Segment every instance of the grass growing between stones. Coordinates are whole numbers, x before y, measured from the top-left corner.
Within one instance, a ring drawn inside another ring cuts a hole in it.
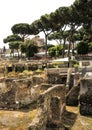
[[[5,130],[3,129],[8,130],[28,130],[28,128],[32,121],[36,115],[37,114],[37,110],[36,109],[31,111],[26,112],[18,111],[7,111],[1,110],[0,113],[0,130]]]

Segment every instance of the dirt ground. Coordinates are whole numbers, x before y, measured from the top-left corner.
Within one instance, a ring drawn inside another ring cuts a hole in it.
[[[92,130],[92,116],[86,116],[80,115],[78,107],[74,107],[68,106],[66,108],[69,113],[66,113],[67,118],[68,116],[70,117],[68,118],[67,119],[67,123],[66,121],[65,125],[68,125],[71,130]]]
[[[28,130],[28,126],[29,127],[31,122],[34,118],[37,112],[37,110],[27,111],[10,111],[0,110],[0,130]],[[62,119],[63,124],[65,125],[63,126],[67,126],[65,127],[70,129],[68,130],[92,130],[92,116],[83,116],[79,114],[79,110],[78,107],[76,107],[66,106],[66,110],[67,110],[64,115]]]
[[[37,110],[29,111],[30,112],[26,111],[25,112],[19,111],[10,111],[0,110],[0,130],[28,130],[28,126],[29,127],[31,122],[34,118],[37,112]]]

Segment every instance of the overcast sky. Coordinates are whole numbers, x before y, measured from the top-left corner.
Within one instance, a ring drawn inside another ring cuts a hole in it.
[[[45,15],[44,14],[53,12],[58,8],[64,6],[69,6],[76,0],[0,0],[0,48],[3,48],[1,47],[6,46],[6,47],[8,46],[3,43],[3,39],[7,37],[7,36],[12,34],[11,29],[12,26],[17,23],[26,23],[30,24],[35,20],[39,19],[41,15]]]

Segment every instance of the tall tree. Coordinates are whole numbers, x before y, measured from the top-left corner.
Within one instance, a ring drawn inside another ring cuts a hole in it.
[[[11,50],[12,53],[13,51],[13,58],[14,56],[14,50],[17,50],[18,56],[19,59],[19,46],[24,42],[20,41],[11,41],[13,42],[9,42],[9,47]]]
[[[52,33],[52,34],[48,36],[48,40],[56,40],[57,43],[61,44],[62,40],[62,37],[60,32],[56,32]]]
[[[58,42],[56,43],[62,44],[63,41],[63,45],[62,56],[64,58],[65,49],[65,45],[68,35],[68,31],[57,31],[59,32],[55,32],[48,37],[49,40],[56,40]],[[58,41],[59,39],[59,43]]]
[[[76,11],[77,17],[79,19],[76,19],[76,23],[78,21],[79,22],[83,25],[84,24],[88,24],[92,23],[92,0],[75,0],[74,4],[73,5],[73,6]]]
[[[37,43],[33,40],[27,39],[29,40],[26,40],[24,44],[25,48],[21,48],[24,49],[25,49],[25,53],[27,58],[29,59],[34,56],[34,54],[38,52],[38,50]]]
[[[65,30],[67,26],[67,16],[66,18],[67,15],[65,15],[64,17],[65,12],[67,14],[68,10],[68,8],[66,7],[61,7],[57,9],[56,10],[55,12],[50,14],[51,18],[52,19],[54,23],[58,24],[58,28],[55,30],[58,32],[55,32],[55,35],[58,35],[54,37],[57,38],[59,38],[61,43],[62,38],[63,40],[63,46],[62,57],[64,57],[65,44],[66,40],[66,36],[65,33],[66,35]]]
[[[35,32],[38,33],[43,32],[45,36],[45,48],[46,54],[45,52],[46,56],[47,59],[47,42],[49,34],[50,34],[55,30],[56,30],[57,27],[58,29],[58,24],[55,24],[55,22],[53,22],[49,14],[46,14],[42,16],[41,15],[40,19],[37,20],[33,22],[30,26],[31,29],[33,25],[34,29],[35,27]]]
[[[14,56],[14,50],[17,50],[18,56],[19,58],[19,47],[21,43],[22,45],[22,38],[16,34],[11,35],[7,36],[4,40],[3,38],[4,43],[9,43],[9,49],[10,47],[12,54],[13,52],[13,58]]]
[[[20,23],[13,25],[11,28],[11,29],[13,33],[14,34],[18,34],[22,39],[24,42],[24,39],[28,37],[31,33],[31,31],[29,25],[30,24],[24,23]]]
[[[63,48],[66,48],[64,47],[65,45],[66,37],[68,37],[69,44],[68,53],[69,58],[70,56],[71,42],[72,37],[74,32],[75,32],[76,28],[76,25],[74,19],[73,21],[74,14],[73,16],[71,7],[61,7],[57,9],[56,8],[55,14],[56,15],[52,16],[55,20],[53,21],[57,23],[55,24],[59,23],[60,25],[58,30],[61,34],[61,37],[65,38],[64,39]],[[65,34],[65,30],[66,32],[67,26],[69,30],[67,34],[66,36]],[[63,58],[64,56],[64,49],[63,51]],[[57,22],[56,20],[57,17]]]
[[[10,35],[3,39],[3,42],[6,43],[13,41],[22,41],[21,37],[16,34],[12,34],[14,35]]]
[[[11,55],[12,53],[14,58],[14,53],[15,45],[11,42],[9,42],[9,47],[11,51],[10,54]]]
[[[21,45],[20,43],[19,49],[20,47],[21,54],[21,58],[24,56],[22,55],[26,53],[26,45],[24,41]]]

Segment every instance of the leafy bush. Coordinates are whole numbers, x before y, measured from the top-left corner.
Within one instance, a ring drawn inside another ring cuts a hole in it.
[[[80,42],[79,42],[76,49],[77,49],[77,53],[80,54],[87,54],[89,51],[89,46],[87,42],[86,41],[82,41]]]

